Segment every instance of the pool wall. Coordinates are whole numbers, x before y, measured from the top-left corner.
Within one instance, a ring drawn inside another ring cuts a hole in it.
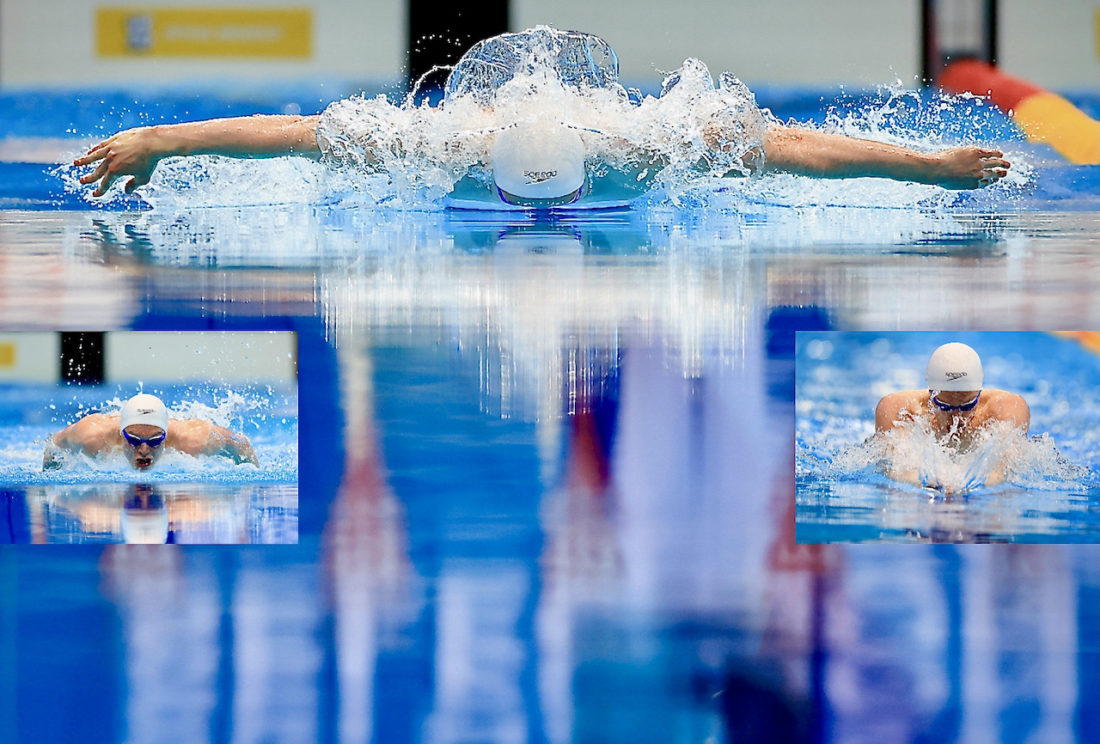
[[[94,0],[7,0],[0,8],[0,86],[112,85],[142,83],[246,87],[259,81],[323,81],[357,86],[400,83],[407,60],[406,26],[412,3],[384,0],[365,5],[338,0],[311,0],[290,8],[256,7],[249,3],[219,8],[150,3],[137,10],[102,5]],[[513,31],[544,23],[603,35],[618,52],[624,79],[650,87],[689,56],[701,59],[715,71],[729,70],[750,84],[823,84],[874,85],[898,79],[909,85],[920,77],[921,4],[899,0],[869,4],[855,0],[824,4],[787,0],[758,4],[695,3],[682,6],[656,0],[591,4],[578,0],[513,0],[507,9]],[[1095,8],[1084,2],[1038,4],[1022,0],[1000,0],[998,60],[1005,70],[1052,88],[1093,88],[1097,71],[1094,40]],[[938,3],[951,23],[974,27],[977,4]],[[292,28],[303,24],[280,15],[303,14],[313,33],[297,40]],[[469,7],[466,14],[489,13],[485,8]],[[836,43],[855,36],[859,43]],[[239,38],[258,40],[248,46]]]
[[[240,331],[226,334],[207,332],[128,332],[108,331],[101,336],[103,382],[142,379],[219,382],[288,382],[296,380],[296,345],[293,333],[263,333]],[[0,381],[58,381],[64,378],[66,359],[61,352],[60,333],[0,333]]]

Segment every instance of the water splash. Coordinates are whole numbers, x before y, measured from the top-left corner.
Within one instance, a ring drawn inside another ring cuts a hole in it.
[[[1047,434],[1028,437],[1008,422],[990,422],[975,433],[967,446],[960,446],[958,433],[952,432],[942,436],[935,434],[927,417],[918,417],[911,426],[902,427],[871,437],[861,444],[843,448],[833,457],[819,457],[816,468],[824,477],[837,480],[858,480],[885,474],[895,481],[906,482],[947,495],[962,494],[981,488],[1014,485],[1036,490],[1058,490],[1100,484],[1100,478],[1087,468],[1068,461],[1059,451],[1053,439]]]
[[[650,202],[738,211],[748,204],[799,206],[835,205],[935,209],[955,206],[975,211],[1000,206],[1025,190],[1035,177],[1018,132],[991,107],[972,96],[929,95],[894,84],[870,101],[843,101],[827,110],[824,121],[791,123],[933,151],[952,143],[987,143],[991,138],[1020,143],[1021,149],[1008,152],[1015,165],[1007,179],[979,192],[950,192],[938,187],[873,179],[823,180],[779,174],[744,179],[759,160],[767,127],[779,121],[758,105],[752,92],[729,72],[714,79],[703,61],[691,58],[666,77],[657,97],[626,89],[618,82],[615,53],[598,37],[539,26],[521,34],[508,34],[484,41],[468,52],[450,74],[445,101],[440,106],[416,105],[414,93],[395,103],[385,96],[355,97],[330,104],[319,119],[318,140],[325,155],[323,165],[300,157],[242,161],[210,156],[165,159],[149,185],[139,190],[142,200],[157,208],[291,204],[385,205],[401,209],[435,209],[463,178],[486,187],[490,184],[489,155],[494,134],[517,123],[557,121],[576,130],[584,141],[590,175],[597,178],[613,169],[637,175],[640,184],[651,188]],[[56,172],[69,190],[92,202],[88,188],[79,185],[75,168],[60,166]],[[136,202],[117,187],[100,204],[109,207],[133,206]]]
[[[721,76],[717,87],[703,62],[689,59],[665,81],[661,96],[637,99],[613,79],[612,71],[595,62],[585,68],[589,74],[579,74],[575,65],[562,63],[562,55],[574,52],[585,36],[540,27],[527,34],[497,37],[487,59],[461,61],[448,82],[448,98],[438,107],[412,105],[410,97],[397,106],[384,97],[356,97],[330,105],[320,119],[318,138],[329,162],[345,173],[388,174],[394,197],[405,203],[445,196],[464,175],[487,185],[492,177],[487,167],[494,135],[515,123],[557,121],[576,130],[584,141],[590,174],[598,177],[610,168],[638,174],[666,187],[731,172],[748,173],[747,156],[762,147],[767,119],[748,89],[730,74]]]

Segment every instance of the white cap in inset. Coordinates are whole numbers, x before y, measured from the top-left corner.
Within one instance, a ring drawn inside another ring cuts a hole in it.
[[[939,391],[980,391],[983,385],[983,370],[979,356],[972,348],[963,343],[953,342],[939,346],[930,357],[926,370],[927,389]]]

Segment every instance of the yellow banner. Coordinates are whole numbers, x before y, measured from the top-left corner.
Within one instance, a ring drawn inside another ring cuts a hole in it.
[[[8,342],[0,342],[0,368],[5,367],[14,367],[16,360],[16,344]]]
[[[312,11],[306,8],[222,7],[103,7],[96,10],[96,51],[100,57],[192,57],[309,58],[312,52]]]

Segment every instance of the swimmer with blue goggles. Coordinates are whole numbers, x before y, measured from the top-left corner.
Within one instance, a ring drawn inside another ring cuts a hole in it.
[[[121,447],[130,463],[137,470],[145,471],[152,467],[167,448],[193,456],[208,455],[228,457],[238,464],[247,463],[258,465],[258,459],[247,437],[201,419],[170,419],[167,407],[158,397],[143,392],[126,400],[118,414],[91,413],[56,434],[47,443],[43,461],[43,470],[64,466],[64,451],[80,452],[93,457]]]
[[[907,390],[889,394],[879,401],[875,411],[876,433],[886,432],[921,417],[929,417],[933,431],[941,435],[952,433],[960,444],[965,446],[973,432],[992,421],[1009,421],[1026,434],[1030,421],[1030,410],[1021,396],[1004,390],[985,388],[982,364],[977,352],[966,344],[954,342],[939,346],[930,356],[926,369],[924,390]]]
[[[929,390],[930,402],[941,411],[946,412],[968,412],[973,410],[978,404],[981,394],[980,390],[971,400],[958,404],[952,404],[945,402],[940,399],[941,391]]]

